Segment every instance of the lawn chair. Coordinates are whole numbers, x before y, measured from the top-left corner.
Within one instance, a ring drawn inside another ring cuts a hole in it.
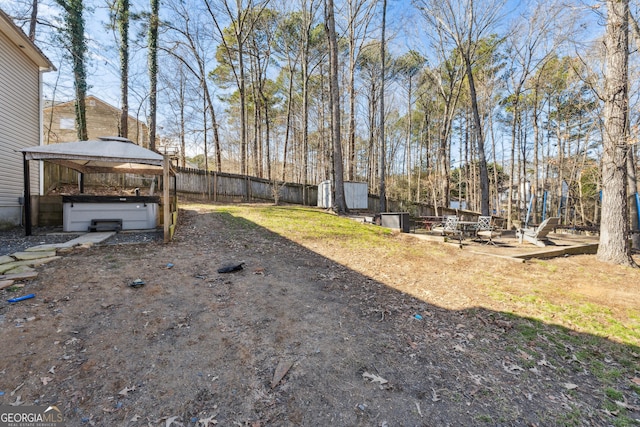
[[[444,226],[442,232],[444,236],[453,236],[459,238],[459,245],[462,249],[462,231],[458,227],[458,216],[452,215],[445,218]]]
[[[547,236],[550,232],[554,231],[556,226],[559,225],[560,217],[550,217],[545,220],[536,228],[521,228],[516,231],[516,236],[521,244],[526,240],[528,242],[540,247],[545,247],[548,240]]]
[[[502,230],[496,228],[491,216],[478,216],[478,222],[476,232],[476,237],[480,240],[487,239],[486,245],[487,244],[495,245],[494,238],[502,235]]]

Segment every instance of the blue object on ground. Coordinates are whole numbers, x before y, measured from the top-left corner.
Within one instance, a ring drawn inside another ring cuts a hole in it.
[[[420,314],[416,314],[414,315],[415,319],[420,320],[422,320],[422,316]]]
[[[10,303],[20,302],[21,301],[33,298],[35,298],[35,294],[32,293],[32,294],[25,295],[21,297],[18,297],[6,300]]]

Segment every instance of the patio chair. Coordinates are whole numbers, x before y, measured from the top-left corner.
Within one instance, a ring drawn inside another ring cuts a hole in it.
[[[521,228],[516,231],[516,235],[521,245],[525,240],[528,242],[540,247],[545,247],[547,242],[549,242],[547,235],[554,230],[557,225],[559,225],[560,217],[550,217],[545,220],[536,228]]]
[[[478,222],[476,232],[476,237],[482,241],[483,239],[487,239],[486,244],[496,245],[493,239],[502,235],[502,230],[498,229],[493,222],[491,216],[478,216]]]
[[[453,236],[459,238],[459,245],[462,249],[462,231],[458,227],[458,216],[452,215],[445,218],[444,226],[441,233],[445,236]]]

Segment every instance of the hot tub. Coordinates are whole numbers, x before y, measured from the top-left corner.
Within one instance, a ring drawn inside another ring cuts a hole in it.
[[[155,229],[157,224],[159,196],[105,196],[83,195],[75,195],[71,196],[63,196],[63,231],[78,231],[87,232],[93,220],[122,220],[122,230],[134,230]]]

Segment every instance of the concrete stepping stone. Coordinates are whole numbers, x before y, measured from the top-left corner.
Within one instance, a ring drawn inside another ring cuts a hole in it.
[[[10,256],[6,255],[2,255],[4,256],[0,256],[0,265],[15,261],[15,259]]]
[[[16,268],[22,266],[26,266],[33,267],[45,264],[52,261],[63,258],[59,256],[54,256],[52,257],[43,258],[33,259],[35,260],[16,261],[0,265],[0,274],[7,273]]]
[[[0,289],[3,289],[11,286],[14,284],[14,280],[0,280]]]
[[[34,272],[35,270],[31,267],[27,265],[22,265],[7,271],[5,274],[13,276],[22,274],[27,273]]]
[[[84,234],[67,242],[61,243],[39,245],[26,249],[27,252],[48,251],[52,250],[69,249],[79,245],[94,244],[100,243],[116,234],[116,232],[113,231],[109,232],[93,232]]]
[[[24,280],[36,278],[38,277],[38,273],[33,269],[29,269],[31,270],[23,273],[10,274],[0,275],[0,280]]]
[[[56,256],[56,251],[36,251],[34,252],[18,252],[11,254],[12,257],[19,261],[27,260],[31,260]]]

